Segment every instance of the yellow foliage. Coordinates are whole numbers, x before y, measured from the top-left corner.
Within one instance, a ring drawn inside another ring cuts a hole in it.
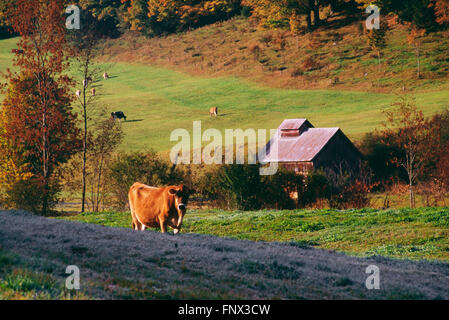
[[[27,164],[23,164],[18,158],[18,154],[11,147],[6,139],[4,139],[4,135],[5,131],[4,126],[4,121],[8,121],[5,112],[5,106],[0,114],[0,193],[10,190],[18,181],[26,180],[33,176],[30,172]]]

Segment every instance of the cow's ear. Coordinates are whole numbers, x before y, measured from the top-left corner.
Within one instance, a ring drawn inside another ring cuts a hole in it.
[[[173,188],[172,188],[168,190],[169,194],[174,195],[177,193],[177,190]]]

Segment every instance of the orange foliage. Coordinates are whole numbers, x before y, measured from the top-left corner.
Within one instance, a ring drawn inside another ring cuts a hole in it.
[[[433,4],[435,12],[436,17],[436,22],[442,25],[447,24],[449,24],[449,0],[435,0]]]

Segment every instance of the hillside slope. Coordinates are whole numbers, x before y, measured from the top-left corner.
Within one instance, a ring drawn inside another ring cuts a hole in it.
[[[206,299],[223,298],[246,299],[300,298],[317,299],[434,299],[438,298],[449,299],[449,265],[445,263],[400,261],[377,257],[365,259],[350,257],[343,254],[292,244],[287,244],[241,241],[194,234],[183,234],[176,236],[151,231],[145,232],[136,232],[130,229],[104,227],[96,225],[49,219],[38,217],[22,212],[4,212],[0,213],[0,245],[3,250],[14,253],[21,262],[22,266],[57,277],[62,282],[66,281],[64,271],[68,265],[77,265],[80,269],[81,285],[83,292],[94,298],[119,298],[164,299],[169,298]],[[376,265],[380,268],[381,290],[366,290],[365,283],[368,276],[365,272],[368,265]]]
[[[108,71],[112,76],[107,82],[99,78],[94,84],[99,98],[98,104],[106,107],[108,111],[124,111],[129,121],[123,123],[123,129],[126,135],[120,150],[131,151],[154,149],[158,151],[169,151],[177,142],[170,142],[170,135],[173,130],[180,128],[186,129],[192,134],[192,121],[202,121],[202,129],[216,128],[220,130],[224,137],[224,129],[276,129],[285,118],[308,118],[316,127],[340,127],[355,142],[365,133],[374,130],[384,118],[382,110],[388,107],[395,97],[394,93],[384,93],[348,91],[338,89],[314,90],[297,90],[272,88],[232,76],[219,76],[194,75],[173,70],[170,66],[160,67],[154,66],[152,61],[146,61],[145,55],[138,59],[127,55],[133,53],[128,50],[123,50],[113,58],[117,61]],[[432,90],[416,93],[417,103],[428,115],[441,110],[448,106],[449,90]],[[11,50],[18,39],[0,40],[0,72],[10,67],[12,58]],[[210,119],[208,111],[211,106],[219,106],[219,118]],[[164,41],[161,39],[151,39],[146,41]],[[123,39],[114,41],[116,46]],[[197,29],[191,35],[202,31]],[[0,93],[0,101],[4,98]],[[169,43],[168,37],[164,43]]]
[[[360,21],[354,22],[346,21],[344,17],[337,16],[330,19],[329,23],[310,34],[295,35],[283,30],[260,30],[247,19],[238,17],[222,23],[218,23],[185,33],[150,39],[134,34],[128,34],[117,40],[110,40],[104,54],[118,61],[130,61],[147,64],[166,66],[198,75],[215,76],[238,76],[274,87],[302,89],[314,89],[357,90],[381,92],[392,92],[398,89],[409,91],[435,90],[448,89],[449,71],[449,32],[436,32],[424,36],[422,40],[420,61],[422,78],[417,80],[417,63],[415,49],[407,43],[408,30],[405,26],[396,25],[387,32],[387,46],[383,53],[382,63],[379,69],[377,54],[370,49]],[[338,77],[338,83],[330,83]]]

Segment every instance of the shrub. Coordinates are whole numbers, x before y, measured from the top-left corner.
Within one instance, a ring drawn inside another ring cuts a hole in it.
[[[255,60],[259,60],[261,52],[261,50],[260,46],[256,44],[251,44],[253,45],[250,45],[249,49],[250,51],[253,55]]]
[[[320,63],[312,56],[308,56],[303,62],[302,67],[306,72],[308,72],[320,69],[321,67]]]
[[[223,165],[220,169],[216,178],[221,192],[228,200],[228,206],[242,210],[255,210],[261,207],[259,196],[262,186],[259,173],[259,165]]]
[[[6,195],[5,204],[10,207],[30,211],[38,214],[42,214],[42,207],[44,198],[48,200],[46,214],[51,213],[51,209],[54,208],[58,201],[57,195],[60,191],[60,185],[53,179],[47,188],[43,182],[37,178],[32,177],[24,180],[19,180],[15,183],[14,183],[10,189],[6,191]]]
[[[291,73],[291,77],[295,78],[304,75],[304,73],[301,68],[295,68]]]
[[[139,182],[153,186],[169,185],[181,183],[183,179],[181,173],[174,167],[169,164],[169,162],[162,159],[153,151],[145,153],[141,152],[119,155],[111,163],[109,176],[111,188],[116,200],[116,206],[123,209],[128,201],[128,193],[129,189],[135,182]]]
[[[309,206],[314,204],[318,201],[322,199],[329,199],[330,195],[330,191],[329,182],[327,178],[323,172],[319,171],[313,171],[308,174],[305,180],[305,186],[303,192],[301,196],[298,200],[299,202],[299,206],[304,207]]]
[[[403,153],[398,146],[392,144],[386,144],[385,141],[386,138],[377,133],[368,133],[363,138],[358,147],[367,160],[369,166],[373,172],[373,180],[379,182],[386,182],[394,178],[399,178],[403,181],[407,181],[406,172],[392,163],[393,157],[402,157]]]
[[[338,169],[332,170],[328,170],[326,174],[329,181],[330,192],[329,203],[332,208],[344,209],[368,207],[371,200],[370,191],[379,184],[372,182],[372,172],[366,164],[361,163],[358,170],[349,170],[347,165],[341,163]]]
[[[299,175],[292,171],[288,171],[281,167],[275,175],[262,177],[263,191],[262,189],[261,200],[265,208],[284,209],[292,209],[298,207],[298,200],[302,199],[302,195],[304,188],[304,176]]]

